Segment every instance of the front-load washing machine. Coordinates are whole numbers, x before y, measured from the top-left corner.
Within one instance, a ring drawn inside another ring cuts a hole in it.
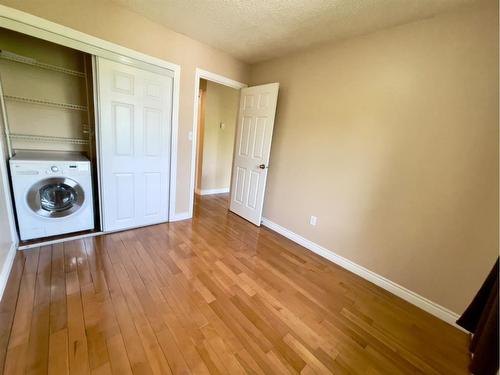
[[[90,161],[81,155],[73,153],[51,152],[20,151],[10,159],[10,169],[21,241],[92,229],[94,228],[94,213],[92,191],[92,183]]]

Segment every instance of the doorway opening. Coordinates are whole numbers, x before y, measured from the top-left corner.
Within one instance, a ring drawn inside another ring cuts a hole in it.
[[[195,182],[194,193],[196,197],[218,194],[228,194],[230,190],[234,148],[240,93],[239,89],[201,78],[199,81],[198,102],[197,135],[196,155]]]
[[[209,83],[219,84],[238,90],[236,124],[232,138],[233,142],[233,150],[229,153],[231,157],[230,169],[225,171],[230,177],[229,191],[230,195],[230,201],[229,210],[258,226],[261,224],[272,137],[279,89],[279,83],[270,83],[249,87],[236,81],[197,68],[195,78],[192,157],[189,211],[186,218],[192,218],[197,178],[200,174],[198,193],[203,194],[204,189],[213,192],[223,192],[215,189],[223,189],[227,191],[227,186],[210,188],[203,185],[203,170],[206,163],[203,158],[207,152],[200,152],[199,145],[205,147],[206,129],[208,127],[206,115],[198,116],[203,111],[207,112],[208,100],[203,100],[203,89],[200,97],[200,85],[204,85],[202,79],[207,81],[207,92]],[[226,124],[222,121],[216,121],[217,129],[226,130]],[[198,142],[198,129],[202,125],[202,141]],[[200,119],[205,122],[200,124]]]

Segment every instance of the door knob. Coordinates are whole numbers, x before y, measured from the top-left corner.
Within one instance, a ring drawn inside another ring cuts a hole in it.
[[[266,165],[264,164],[260,164],[258,167],[261,169],[266,169]]]

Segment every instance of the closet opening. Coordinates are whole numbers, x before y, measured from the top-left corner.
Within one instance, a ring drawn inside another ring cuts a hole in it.
[[[81,234],[100,232],[101,228],[100,222],[98,172],[94,94],[93,57],[89,54],[7,29],[0,29],[0,70],[1,140],[4,152],[1,162],[7,163],[10,174],[11,189],[18,232],[21,246]]]

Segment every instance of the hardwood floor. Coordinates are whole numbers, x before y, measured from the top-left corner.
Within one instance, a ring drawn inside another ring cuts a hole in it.
[[[197,198],[194,220],[160,225],[18,252],[0,311],[0,362],[6,374],[112,374],[281,374],[290,373],[313,374],[467,374],[467,335],[428,314],[265,228],[257,228],[227,211],[227,196],[220,195]]]

